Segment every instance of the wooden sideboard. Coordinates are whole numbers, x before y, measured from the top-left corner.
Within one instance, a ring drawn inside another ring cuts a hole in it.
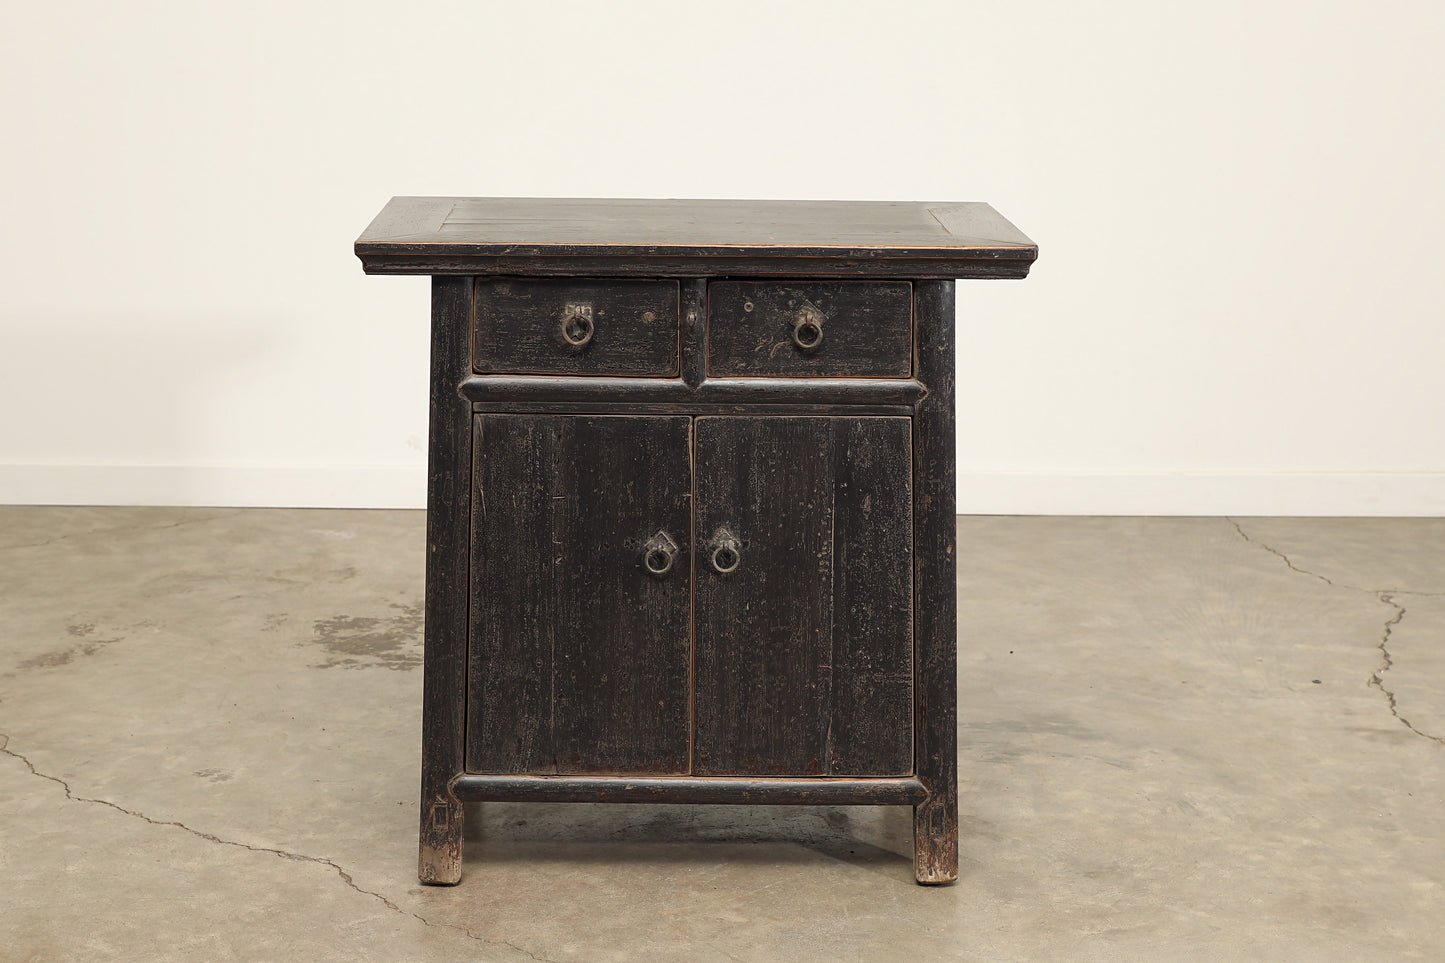
[[[354,247],[367,273],[432,275],[432,331],[420,862],[423,883],[460,880],[464,800],[912,805],[917,880],[938,884],[957,878],[957,813],[953,339],[955,278],[1024,278],[1037,247],[986,204],[438,198],[397,197],[384,208]]]

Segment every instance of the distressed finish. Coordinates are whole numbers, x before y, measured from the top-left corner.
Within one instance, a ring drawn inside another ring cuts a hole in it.
[[[907,282],[868,282],[846,281],[808,282],[742,281],[728,280],[709,284],[709,374],[721,377],[759,376],[814,377],[909,378],[912,374],[911,287]]]
[[[912,772],[912,703],[910,419],[897,417],[698,417],[696,530],[699,547],[695,610],[696,654],[696,740],[694,772],[702,774],[885,776]],[[721,572],[712,557],[722,530],[741,542],[732,571]]]
[[[1038,250],[986,204],[395,198],[355,245],[368,273],[435,274],[420,867],[423,883],[457,883],[461,870],[461,800],[913,805],[916,879],[927,884],[955,880],[958,860],[954,558],[953,278],[1024,277]]]
[[[710,378],[692,387],[684,379],[590,377],[586,378],[506,376],[469,377],[459,389],[465,398],[478,402],[512,401],[530,403],[546,401],[632,403],[670,402],[679,407],[718,403],[749,404],[766,403],[859,405],[864,404],[915,405],[927,392],[926,386],[914,379]]]
[[[915,777],[867,778],[790,778],[598,777],[492,776],[468,774],[456,778],[452,790],[461,800],[480,801],[805,805],[911,805],[923,801],[928,793]]]
[[[484,773],[684,773],[688,765],[688,689],[690,629],[691,419],[685,417],[488,414],[475,416],[472,514],[471,625],[468,679],[467,771]],[[663,532],[676,556],[661,575],[646,568],[647,542]]]
[[[1038,251],[1034,244],[986,203],[686,200],[633,200],[394,197],[357,241],[355,249],[367,273],[556,276],[724,277],[739,276],[946,278],[1025,277]]]
[[[915,491],[914,543],[915,649],[917,664],[915,680],[915,771],[928,791],[928,798],[914,807],[915,873],[921,883],[944,883],[956,880],[958,855],[957,772],[956,532],[955,513],[954,348],[953,326],[954,282],[945,281],[916,284],[916,305],[919,376],[934,389],[919,405],[914,420],[917,436],[925,442],[913,446],[913,468]]]
[[[476,282],[473,363],[476,372],[497,373],[615,374],[642,376],[670,376],[678,372],[678,324],[679,284],[675,281],[616,281],[612,282],[509,279],[480,279]],[[582,327],[572,333],[565,329],[574,315]]]
[[[461,877],[463,807],[451,791],[451,781],[464,766],[464,688],[467,633],[468,512],[470,501],[470,407],[453,388],[468,375],[466,343],[471,315],[472,285],[464,278],[437,277],[432,280],[432,324],[426,573],[422,739],[423,747],[420,812],[419,878],[423,883],[455,884]]]

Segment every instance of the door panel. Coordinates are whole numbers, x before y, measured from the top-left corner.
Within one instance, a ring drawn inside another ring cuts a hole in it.
[[[912,772],[912,572],[911,421],[905,417],[719,417],[696,419],[695,772],[701,775],[744,774],[898,775]],[[719,530],[735,539],[736,545],[719,543]]]
[[[687,772],[691,554],[690,417],[481,414],[475,417],[467,743],[467,771],[486,773],[678,773]],[[650,548],[657,550],[652,565],[667,572],[649,573],[644,559]],[[668,541],[677,548],[667,565]],[[659,531],[666,539],[648,544]]]

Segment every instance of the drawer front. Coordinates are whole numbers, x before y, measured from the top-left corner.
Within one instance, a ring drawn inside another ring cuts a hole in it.
[[[492,279],[480,277],[476,283],[472,349],[474,370],[483,373],[520,373],[633,376],[675,376],[679,369],[679,284],[668,280],[617,281]]]
[[[709,284],[708,372],[714,376],[849,377],[906,378],[912,375],[911,283],[903,282],[843,281],[793,282],[722,280]]]

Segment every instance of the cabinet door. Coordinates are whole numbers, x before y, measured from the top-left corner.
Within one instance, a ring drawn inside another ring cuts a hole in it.
[[[487,773],[682,773],[688,766],[691,527],[690,417],[480,414],[474,418],[471,586],[466,753],[468,771]]]
[[[699,774],[842,775],[901,775],[912,771],[912,566],[911,421],[904,417],[718,417],[696,419],[695,771]]]

